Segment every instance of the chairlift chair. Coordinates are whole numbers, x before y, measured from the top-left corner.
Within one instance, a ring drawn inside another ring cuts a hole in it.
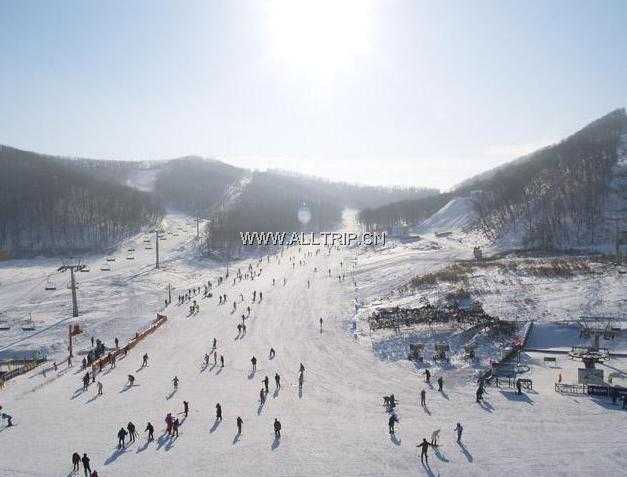
[[[52,291],[56,290],[56,285],[50,280],[49,279],[46,283],[45,288],[46,291]]]

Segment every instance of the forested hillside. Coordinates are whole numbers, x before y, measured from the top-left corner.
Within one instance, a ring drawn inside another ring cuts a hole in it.
[[[618,109],[597,120],[561,142],[499,168],[489,175],[467,181],[454,192],[460,196],[474,190],[481,190],[481,199],[476,201],[480,227],[488,237],[496,239],[515,230],[527,245],[548,248],[576,245],[593,245],[602,240],[607,240],[606,219],[610,202],[614,200],[609,185],[612,180],[612,171],[618,160],[619,148],[627,131],[627,117],[624,109]]]
[[[231,253],[239,251],[241,243],[240,232],[252,231],[271,232],[287,232],[305,230],[329,230],[340,222],[343,204],[337,201],[322,187],[317,187],[317,183],[305,181],[298,177],[292,177],[274,172],[254,172],[244,188],[239,193],[236,201],[227,207],[214,210],[211,220],[207,227],[207,251],[227,250]],[[311,212],[311,220],[306,225],[298,221],[298,210],[304,206]]]
[[[416,224],[427,218],[455,197],[471,197],[478,216],[477,226],[492,240],[507,237],[513,242],[526,246],[544,248],[557,248],[594,245],[612,240],[614,225],[607,222],[607,217],[616,215],[616,211],[624,216],[626,199],[625,180],[618,176],[624,173],[624,165],[627,161],[627,117],[624,109],[618,109],[595,121],[565,140],[466,180],[451,192],[409,201],[403,201],[372,209],[363,209],[359,216],[360,222],[369,228],[388,227],[399,224]]]
[[[209,208],[219,201],[229,185],[246,171],[219,161],[194,157],[186,157],[167,161],[160,170],[156,179],[154,190],[160,201],[163,205],[195,215],[204,215],[208,213]]]
[[[412,225],[428,218],[447,203],[452,197],[451,193],[435,193],[435,194],[412,200],[406,200],[393,203],[375,208],[368,208],[361,210],[358,216],[359,222],[369,230],[375,229],[388,228],[398,225]]]
[[[12,256],[82,252],[105,249],[119,240],[137,232],[144,226],[158,222],[162,216],[162,210],[150,195],[110,181],[97,179],[94,175],[85,173],[80,167],[74,167],[66,160],[0,146],[0,249]]]

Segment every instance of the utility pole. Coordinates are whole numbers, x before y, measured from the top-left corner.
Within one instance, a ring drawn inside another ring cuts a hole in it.
[[[154,229],[156,230],[151,231],[155,233],[155,268],[158,269],[160,268],[159,257],[159,236],[160,230],[158,229]]]
[[[82,270],[87,266],[79,262],[74,265],[64,265],[58,268],[58,272],[70,271],[71,287],[72,295],[73,317],[77,317],[79,316],[77,300],[76,287],[75,277],[74,272]]]

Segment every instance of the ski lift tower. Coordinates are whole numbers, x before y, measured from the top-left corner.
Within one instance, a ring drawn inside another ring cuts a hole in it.
[[[71,283],[72,299],[73,313],[73,317],[77,317],[79,316],[77,300],[75,275],[73,274],[77,271],[81,271],[86,268],[86,265],[80,263],[80,259],[77,263],[65,265],[65,264],[58,268],[58,271],[61,272],[70,271]]]

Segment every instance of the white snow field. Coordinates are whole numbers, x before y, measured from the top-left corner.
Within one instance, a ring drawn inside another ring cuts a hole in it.
[[[356,300],[366,308],[390,295],[390,291],[413,276],[446,265],[456,258],[469,256],[470,248],[453,240],[434,238],[410,245],[391,245],[379,251],[345,248],[315,255],[315,247],[288,248],[280,259],[263,260],[261,276],[232,284],[233,271],[256,261],[231,264],[231,277],[206,300],[197,295],[201,313],[188,318],[188,305],[167,307],[168,322],[96,378],[104,384],[104,394],[98,398],[94,383],[83,393],[78,358],[73,368],[61,367],[43,377],[40,368],[13,380],[0,392],[0,403],[14,419],[14,427],[0,427],[0,476],[72,476],[71,453],[87,453],[99,476],[407,476],[412,475],[489,476],[627,476],[626,414],[616,406],[584,396],[563,396],[553,391],[558,370],[544,366],[541,352],[525,355],[535,389],[521,396],[489,387],[484,405],[475,404],[473,372],[435,368],[433,378],[444,376],[444,394],[424,383],[423,372],[408,361],[384,358],[374,352],[366,321],[357,321],[358,333],[351,332]],[[189,242],[192,232],[190,224],[186,236],[172,237],[165,252],[166,271],[151,271],[149,252],[115,278],[82,279],[79,299],[86,314],[78,319],[86,332],[78,338],[78,349],[86,349],[92,334],[110,343],[118,335],[123,343],[161,307],[165,284],[174,281],[178,290],[203,284],[224,274],[224,268],[197,259]],[[35,266],[11,261],[1,267],[2,301],[19,305],[53,262],[41,260]],[[53,316],[33,316],[47,323],[68,317],[69,291],[59,290],[59,298],[41,295],[41,307]],[[429,449],[429,466],[422,466],[415,444],[441,428],[439,449]],[[382,396],[393,393],[399,401],[396,435],[390,435]],[[122,451],[116,449],[118,429],[131,421],[135,424],[141,437]],[[164,435],[164,418],[169,411],[182,419],[179,438]],[[202,365],[214,337],[218,339],[218,355],[224,355],[225,367]],[[63,340],[65,325],[55,332],[31,338],[31,346]],[[246,306],[253,308],[245,336],[238,340],[236,326]],[[260,407],[259,392],[265,375],[271,379],[266,405]],[[453,428],[458,421],[464,426],[463,445],[456,444]],[[566,381],[578,364],[559,360]],[[607,363],[620,372],[627,372],[627,360],[619,358]],[[155,426],[155,442],[147,442],[144,431],[148,420]],[[296,384],[300,362],[306,367],[302,393]],[[282,422],[282,439],[274,439],[273,422],[276,417]],[[215,421],[215,404],[221,402],[224,421]],[[427,408],[419,406],[419,392],[427,389]],[[262,303],[252,303],[253,290],[264,292]],[[242,435],[236,436],[236,416],[244,420]],[[232,302],[242,293],[245,299],[232,314]],[[130,294],[141,311],[128,313]],[[281,390],[274,389],[274,372],[281,374]],[[190,416],[183,419],[183,400],[190,402]],[[149,354],[149,366],[139,370],[143,353]],[[228,294],[228,304],[218,306],[219,293]],[[126,387],[128,373],[136,376],[134,387]],[[257,356],[257,371],[252,374],[250,358]],[[172,377],[181,379],[177,392],[173,392]],[[171,217],[171,224],[184,224],[184,218]],[[271,346],[277,351],[274,360],[267,357]],[[93,259],[92,272],[102,258]],[[124,247],[117,258],[124,261]],[[23,285],[7,285],[18,279]],[[344,282],[336,277],[346,272]]]

